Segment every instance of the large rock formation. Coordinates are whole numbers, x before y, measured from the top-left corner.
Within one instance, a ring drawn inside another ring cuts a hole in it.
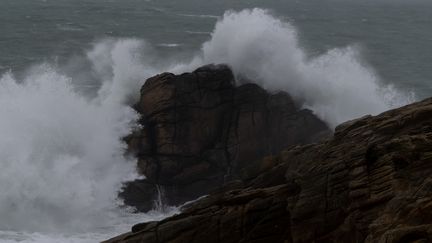
[[[135,107],[142,115],[142,128],[128,138],[130,150],[137,156],[139,170],[147,179],[129,183],[122,194],[126,203],[144,211],[151,209],[159,189],[166,204],[177,205],[204,195],[228,182],[235,181],[242,181],[249,176],[248,170],[254,170],[256,163],[266,156],[278,153],[289,145],[309,143],[330,132],[326,125],[308,110],[297,107],[287,93],[281,92],[271,94],[254,84],[246,84],[236,87],[234,77],[230,69],[223,65],[210,65],[198,69],[194,72],[178,75],[163,73],[147,80],[141,90],[141,99]]]
[[[126,243],[139,242],[154,243],[169,242],[176,243],[225,242],[380,242],[385,243],[432,242],[432,98],[421,102],[386,112],[375,117],[368,116],[345,123],[337,127],[333,138],[320,143],[293,147],[277,155],[263,160],[262,164],[267,164],[254,177],[244,181],[242,189],[232,190],[222,190],[186,206],[181,214],[156,222],[145,223],[134,226],[130,232],[107,242]]]

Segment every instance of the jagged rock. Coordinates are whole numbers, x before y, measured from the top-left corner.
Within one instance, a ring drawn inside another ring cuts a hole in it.
[[[374,117],[368,116],[338,126],[332,139],[320,143],[293,147],[275,156],[266,159],[269,166],[259,171],[257,177],[251,178],[242,184],[244,188],[235,190],[218,192],[186,206],[180,214],[162,221],[137,225],[132,232],[109,241],[111,243],[125,243],[138,242],[155,243],[169,242],[173,243],[224,242],[375,242],[382,243],[432,242],[432,98],[421,102],[386,112]],[[267,184],[262,184],[273,175],[279,179]],[[284,171],[285,179],[281,181],[280,171]]]
[[[246,84],[236,87],[232,71],[225,65],[208,65],[189,73],[178,75],[164,73],[148,79],[142,87],[140,100],[135,107],[142,115],[142,129],[136,132],[128,138],[130,150],[138,157],[138,166],[141,173],[146,176],[145,180],[129,183],[121,194],[127,204],[135,206],[142,211],[151,209],[153,200],[156,196],[156,184],[161,189],[167,204],[177,205],[204,195],[226,183],[235,180],[242,180],[250,176],[247,169],[254,169],[263,157],[278,153],[287,146],[315,141],[323,134],[330,134],[328,127],[308,110],[298,108],[287,93],[281,92],[271,94],[255,84]]]

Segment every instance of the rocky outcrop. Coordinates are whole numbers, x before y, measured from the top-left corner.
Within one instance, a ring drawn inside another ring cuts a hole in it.
[[[142,87],[140,100],[135,107],[138,112],[142,114],[142,127],[127,139],[130,151],[138,157],[138,166],[141,173],[146,176],[146,180],[139,180],[128,184],[121,195],[127,204],[134,206],[143,211],[151,209],[158,192],[163,196],[165,204],[178,205],[206,194],[229,182],[246,180],[249,175],[248,169],[256,170],[256,165],[263,157],[278,153],[290,145],[309,143],[330,132],[326,125],[308,110],[297,107],[287,93],[281,92],[271,94],[255,84],[247,84],[236,86],[234,77],[230,69],[223,65],[208,65],[191,72],[178,75],[164,73],[148,79]]]
[[[233,190],[225,189],[185,206],[182,213],[159,222],[151,222],[135,225],[130,232],[107,242],[123,243],[140,242],[153,243],[170,242],[174,243],[215,242],[376,242],[388,243],[423,242],[432,242],[432,98],[408,106],[386,112],[374,117],[368,116],[345,123],[337,127],[333,138],[319,143],[292,147],[275,156],[267,158],[260,163],[268,165],[257,171],[256,176],[244,181],[241,189]]]

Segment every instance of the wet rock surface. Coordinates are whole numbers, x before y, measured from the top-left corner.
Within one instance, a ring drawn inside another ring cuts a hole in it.
[[[169,73],[164,73],[148,79],[142,87],[140,100],[135,107],[142,116],[142,128],[128,138],[129,150],[137,157],[139,170],[147,178],[129,183],[121,194],[126,203],[144,211],[150,210],[158,192],[163,195],[164,203],[171,205],[178,205],[209,193],[232,181],[245,181],[250,175],[249,170],[255,170],[265,156],[277,154],[290,145],[309,143],[331,133],[326,125],[308,110],[297,107],[287,93],[281,92],[271,94],[257,85],[250,83],[236,86],[232,71],[225,65],[209,65],[200,68],[191,73],[176,75]]]
[[[139,224],[133,227],[131,232],[108,241],[125,243],[138,242],[158,243],[163,242],[183,243],[206,242],[380,242],[384,243],[421,242],[432,242],[432,98],[417,103],[383,113],[377,116],[368,116],[345,123],[337,127],[333,138],[319,143],[291,147],[278,154],[261,160],[261,166],[255,170],[255,175],[226,187],[204,198],[185,206],[180,214],[161,221]]]

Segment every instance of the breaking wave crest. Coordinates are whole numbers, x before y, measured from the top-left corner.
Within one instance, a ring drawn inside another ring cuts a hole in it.
[[[375,114],[413,101],[413,96],[396,90],[392,85],[384,85],[372,68],[363,64],[359,48],[352,46],[328,50],[325,54],[309,58],[305,50],[300,47],[297,31],[294,26],[271,15],[268,11],[260,9],[254,9],[237,12],[229,11],[218,21],[209,41],[203,44],[201,55],[195,57],[191,63],[178,65],[173,68],[174,71],[186,71],[207,63],[226,63],[232,67],[237,76],[241,76],[259,83],[265,88],[271,90],[285,90],[295,98],[303,106],[312,110],[321,118],[333,127],[342,122],[368,114]]]
[[[0,134],[0,158],[1,162],[0,179],[0,216],[0,230],[11,230],[44,231],[90,229],[94,226],[100,227],[117,208],[117,193],[124,181],[136,178],[134,159],[124,157],[126,147],[122,140],[134,128],[138,115],[130,107],[128,101],[136,92],[146,73],[142,64],[134,55],[135,51],[143,46],[141,42],[134,40],[118,40],[98,43],[87,55],[90,68],[102,81],[98,86],[97,97],[89,97],[76,91],[76,80],[63,74],[62,68],[44,64],[32,68],[25,78],[17,80],[12,73],[4,74],[0,80]]]

